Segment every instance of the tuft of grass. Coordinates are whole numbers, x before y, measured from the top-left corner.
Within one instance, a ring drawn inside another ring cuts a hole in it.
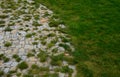
[[[61,43],[60,42],[59,46],[64,48],[65,50],[70,51],[72,50],[70,48],[67,44]]]
[[[19,63],[17,67],[22,70],[27,69],[28,68],[28,64],[25,62],[21,62],[20,65]]]
[[[5,25],[1,24],[0,23],[0,27],[5,27]]]
[[[32,42],[33,45],[38,45],[38,42]]]
[[[3,58],[4,62],[8,62],[10,59],[6,57]]]
[[[16,24],[13,22],[11,22],[7,25],[10,26],[14,26]]]
[[[28,52],[27,57],[31,57],[35,55],[33,53],[29,53]]]
[[[28,35],[27,33],[25,37],[28,38],[30,38],[34,35],[32,33],[28,33]]]
[[[57,34],[53,33],[51,33],[46,36],[50,37],[53,37]]]
[[[49,77],[59,77],[59,74],[57,73],[52,73],[54,74],[50,74]]]
[[[42,26],[42,24],[37,23],[39,22],[34,21],[32,25],[36,27],[38,26]]]
[[[31,17],[31,16],[28,15],[24,17],[23,20],[26,21],[30,21]]]
[[[3,62],[8,62],[10,59],[5,56],[4,54],[0,54],[0,60],[3,60]]]
[[[7,27],[3,30],[7,32],[8,31],[9,32],[13,30],[9,27]]]
[[[34,15],[34,19],[37,20],[41,19],[40,18],[40,16],[38,15]]]
[[[58,21],[52,20],[49,22],[49,26],[52,27],[58,27],[58,26],[60,23]]]
[[[0,18],[3,19],[10,17],[7,15],[0,15]]]
[[[36,56],[40,58],[40,62],[45,62],[47,59],[47,53],[46,53],[43,51],[42,51]]]
[[[49,67],[40,67],[39,69],[40,71],[44,71],[48,72],[49,71]]]
[[[33,77],[35,76],[30,74],[27,74],[23,75],[23,77]]]
[[[61,70],[59,70],[63,73],[69,73],[69,74],[73,73],[73,70],[67,66],[62,66]]]
[[[4,72],[0,70],[0,76],[2,77],[4,74]]]
[[[4,46],[7,47],[13,46],[12,45],[12,43],[10,42],[5,42]]]
[[[22,61],[20,60],[22,59],[18,56],[20,55],[15,54],[11,57],[13,58],[18,62]]]
[[[7,9],[2,12],[4,13],[11,13],[13,11],[11,10],[7,10]]]
[[[5,24],[5,21],[0,20],[0,24]]]
[[[63,58],[63,54],[62,54],[55,56],[51,56],[51,63],[50,61],[51,65],[58,66],[62,65]]]
[[[34,64],[30,67],[33,69],[38,69],[40,67],[38,65]]]

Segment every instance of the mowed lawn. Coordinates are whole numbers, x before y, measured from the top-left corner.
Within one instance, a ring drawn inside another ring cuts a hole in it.
[[[72,39],[72,41],[71,41],[76,49],[74,53],[71,54],[73,54],[75,58],[75,62],[77,67],[77,73],[76,77],[119,77],[120,75],[120,0],[34,0],[36,1],[36,5],[40,3],[44,4],[46,6],[50,9],[54,11],[54,12],[60,19],[64,21],[67,27],[67,28],[66,32],[69,34]]]

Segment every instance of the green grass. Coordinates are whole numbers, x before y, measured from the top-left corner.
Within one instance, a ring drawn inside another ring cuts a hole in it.
[[[67,30],[64,30],[71,36],[72,40],[72,44],[73,43],[76,50],[73,54],[77,63],[78,73],[76,77],[119,77],[120,73],[120,62],[120,52],[119,54],[120,48],[119,41],[120,43],[120,28],[119,24],[120,16],[120,1],[118,0],[35,0],[37,5],[40,3],[44,4],[46,6],[55,12],[59,18],[64,21],[67,27]],[[81,64],[86,67],[79,66],[81,65]]]
[[[14,29],[9,28],[11,27],[6,27],[4,30],[4,31],[9,32],[13,30]]]
[[[28,67],[27,63],[25,62],[20,62],[22,63],[18,64],[18,68],[22,70],[29,68]]]
[[[13,46],[12,45],[12,43],[7,41],[8,42],[5,42],[4,46],[7,47]]]

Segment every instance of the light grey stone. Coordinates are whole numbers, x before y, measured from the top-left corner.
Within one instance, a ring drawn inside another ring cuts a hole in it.
[[[17,66],[18,62],[15,62],[11,63],[11,66],[13,67]]]
[[[9,68],[5,68],[4,71],[4,73],[8,73],[10,69]]]

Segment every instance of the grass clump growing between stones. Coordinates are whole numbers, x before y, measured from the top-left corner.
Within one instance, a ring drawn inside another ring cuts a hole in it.
[[[23,29],[24,28],[20,28],[18,29],[22,31]]]
[[[42,24],[37,23],[39,22],[34,21],[32,25],[36,27],[38,26],[42,26]]]
[[[4,27],[6,25],[0,24],[0,27]]]
[[[47,46],[49,48],[53,47],[54,45],[55,47],[55,44],[50,42]]]
[[[38,45],[38,42],[32,42],[33,45]]]
[[[5,21],[0,20],[0,24],[5,24]]]
[[[38,69],[40,67],[38,65],[34,64],[30,67],[33,69]]]
[[[49,24],[50,27],[58,27],[59,23],[58,21],[52,20],[51,20]]]
[[[33,68],[29,69],[29,71],[28,72],[32,74],[36,74],[36,75],[40,73],[40,72],[39,68],[35,69],[37,68],[31,69]]]
[[[28,21],[31,19],[31,16],[25,16],[23,19],[23,20]]]
[[[2,60],[4,56],[4,54],[0,54],[0,60]]]
[[[48,72],[49,71],[49,67],[38,67],[37,65],[33,64],[31,68],[28,72],[32,74],[36,74],[36,75],[41,73],[39,72]]]
[[[17,73],[16,76],[19,76],[17,77],[21,76],[21,73]]]
[[[7,73],[11,74],[16,73],[16,70],[12,70]]]
[[[65,48],[65,50],[71,51],[69,46],[67,44],[61,43],[60,42],[59,46]]]
[[[27,38],[31,38],[34,34],[35,36],[35,33],[29,33],[28,34],[27,33],[25,37]]]
[[[4,46],[7,47],[13,46],[12,45],[12,43],[10,42],[5,42]]]
[[[62,66],[61,70],[59,70],[63,73],[69,73],[69,74],[73,73],[73,70],[67,66]]]
[[[55,73],[56,72],[59,72],[60,70],[60,68],[58,67],[56,68],[54,68]]]
[[[4,62],[8,62],[10,59],[6,57],[3,58]]]
[[[16,24],[13,22],[11,22],[7,25],[10,26],[14,26]]]
[[[33,53],[29,53],[28,52],[27,57],[31,57],[35,55]]]
[[[77,64],[77,62],[74,57],[68,56],[64,56],[64,60],[68,62],[68,64],[72,65]]]
[[[8,62],[10,59],[5,56],[4,54],[0,54],[0,60],[3,60],[4,62]]]
[[[0,18],[4,19],[10,17],[7,15],[0,15]]]
[[[65,55],[61,54],[56,56],[51,56],[52,61],[51,59],[51,65],[59,66],[62,65],[63,57]]]
[[[22,61],[21,60],[21,58],[16,54],[15,53],[12,57],[18,62]]]
[[[47,17],[51,15],[47,13],[49,12],[45,12],[43,16],[43,17]]]
[[[49,77],[59,77],[59,74],[57,73],[52,73],[54,74],[49,74]]]
[[[59,48],[55,48],[51,51],[54,53],[57,53],[58,49]]]
[[[59,20],[60,21],[56,21],[52,19],[51,20],[49,24],[50,27],[58,27],[58,25],[63,24],[64,24],[64,22]]]
[[[35,76],[30,74],[27,74],[23,75],[23,77],[33,77]]]
[[[40,67],[39,69],[40,71],[44,71],[48,72],[49,71],[49,67]]]
[[[46,45],[47,42],[44,40],[42,40],[41,43],[42,45]]]
[[[50,37],[53,37],[57,34],[53,33],[51,33],[46,36]]]
[[[39,40],[39,38],[35,37],[34,40]]]
[[[7,32],[8,31],[9,32],[13,30],[9,27],[7,27],[3,30]]]
[[[39,74],[40,73],[39,70],[39,66],[35,64],[33,64],[28,72],[32,74]]]
[[[25,62],[20,62],[22,63],[18,64],[18,68],[22,70],[27,69],[28,68],[28,64]]]
[[[43,51],[42,51],[36,56],[40,58],[40,62],[45,62],[47,59],[47,53],[46,53]]]
[[[70,40],[69,39],[65,37],[61,37],[63,43],[64,42],[69,42]]]
[[[0,76],[2,77],[4,74],[4,72],[0,70]]]
[[[27,32],[31,29],[26,29],[23,31]]]
[[[34,15],[34,19],[37,20],[41,19],[40,18],[39,15]]]
[[[3,13],[8,13],[12,12],[12,10],[4,10]]]

